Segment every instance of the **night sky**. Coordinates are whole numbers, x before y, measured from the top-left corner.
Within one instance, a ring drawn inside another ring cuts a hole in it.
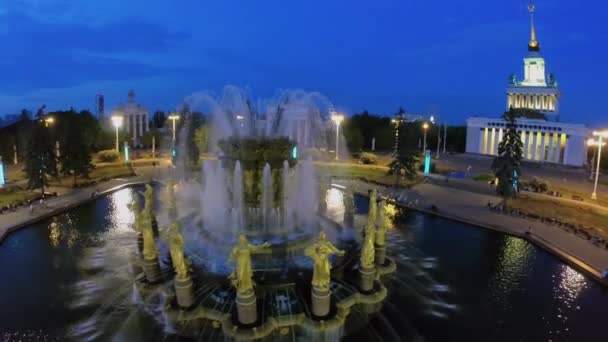
[[[504,90],[511,72],[522,76],[529,37],[529,19],[526,0],[492,1],[483,0],[308,1],[182,0],[177,1],[75,0],[0,0],[0,114],[18,113],[22,107],[34,111],[42,104],[47,104],[49,110],[69,108],[93,108],[95,94],[105,93],[108,108],[126,100],[128,89],[134,88],[139,101],[151,109],[174,109],[185,96],[200,90],[219,92],[228,84],[251,88],[253,97],[271,97],[277,89],[296,88],[320,92],[329,97],[337,108],[351,115],[366,109],[372,113],[393,114],[400,105],[410,112],[435,112],[452,123],[463,123],[466,117],[474,115],[499,115],[505,108]],[[608,126],[608,112],[605,108],[608,50],[607,2],[598,0],[582,1],[538,0],[536,18],[538,37],[549,71],[555,74],[562,90],[561,113],[563,121],[586,123],[595,126]]]

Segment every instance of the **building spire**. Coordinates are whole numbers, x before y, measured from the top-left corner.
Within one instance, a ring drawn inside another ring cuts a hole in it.
[[[531,1],[528,6],[528,9],[530,13],[531,30],[530,37],[530,41],[528,45],[528,50],[532,52],[537,52],[540,50],[540,46],[537,40],[534,22],[534,19],[535,5],[533,1]]]

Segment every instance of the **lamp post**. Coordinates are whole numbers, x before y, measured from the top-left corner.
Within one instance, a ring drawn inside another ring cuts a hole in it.
[[[112,115],[111,120],[115,129],[116,135],[115,148],[118,153],[120,153],[119,140],[119,129],[122,125],[123,121],[123,116],[117,115]]]
[[[335,159],[338,160],[339,158],[339,128],[341,123],[344,119],[344,116],[336,113],[331,115],[331,119],[336,125],[336,154]]]
[[[601,153],[602,145],[604,145],[603,138],[608,138],[608,130],[604,130],[606,131],[595,131],[593,132],[593,136],[597,136],[598,138],[597,144],[598,148],[598,154],[597,159],[595,180],[594,185],[594,189],[592,194],[591,199],[596,200],[597,200],[597,188],[599,176],[600,163],[601,157]]]
[[[594,149],[594,153],[590,164],[590,173],[589,180],[593,180],[595,163],[597,157],[598,149]],[[599,147],[599,141],[596,140],[590,137],[587,141],[587,145],[590,147]],[[604,146],[607,144],[603,141],[602,146]]]
[[[423,141],[423,152],[426,152],[427,148],[427,131],[429,127],[429,124],[425,122],[422,127],[423,127],[424,132]]]
[[[172,152],[174,155],[175,151],[176,133],[176,121],[180,118],[178,114],[173,113],[167,118],[172,121]]]

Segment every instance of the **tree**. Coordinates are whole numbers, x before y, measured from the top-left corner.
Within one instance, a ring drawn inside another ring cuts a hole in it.
[[[20,121],[27,121],[31,120],[31,112],[25,109],[22,109],[20,115]]]
[[[195,130],[195,137],[194,137],[196,145],[197,145],[199,152],[204,153],[208,152],[210,128],[208,124],[204,124],[206,125],[202,125]]]
[[[91,154],[92,152],[91,145],[85,138],[83,130],[79,129],[77,122],[71,123],[72,129],[67,130],[67,135],[64,140],[64,144],[62,149],[61,162],[61,170],[64,175],[72,174],[73,178],[73,185],[76,186],[77,177],[80,176],[87,178],[94,166],[91,161]]]
[[[199,150],[195,140],[195,131],[202,123],[202,114],[192,111],[186,102],[182,107],[180,114],[181,118],[179,124],[180,126],[177,138],[177,154],[175,157],[184,167],[189,165],[196,166],[199,160]]]
[[[414,150],[405,148],[403,145],[401,145],[389,165],[388,175],[395,175],[395,185],[398,186],[402,177],[408,180],[414,180],[417,174],[416,167],[418,160],[418,152]]]
[[[145,132],[141,138],[141,141],[143,145],[152,147],[153,139],[154,137],[155,148],[158,150],[161,143],[162,137],[163,139],[161,132],[157,130],[152,130]]]
[[[503,210],[506,211],[508,204],[508,199],[516,197],[518,189],[518,181],[521,176],[520,169],[523,151],[523,144],[520,135],[517,131],[516,112],[512,107],[508,112],[504,113],[503,118],[507,123],[505,132],[503,138],[498,147],[498,156],[494,158],[492,165],[492,169],[498,181],[496,188],[497,193],[503,197]]]
[[[48,128],[42,118],[35,122],[28,144],[25,166],[24,170],[28,178],[28,189],[40,188],[44,196],[44,187],[48,185],[48,181],[47,174],[55,175],[56,165],[56,158],[53,145]]]
[[[165,112],[161,111],[156,111],[153,115],[153,126],[158,129],[163,128],[166,121],[166,117]]]

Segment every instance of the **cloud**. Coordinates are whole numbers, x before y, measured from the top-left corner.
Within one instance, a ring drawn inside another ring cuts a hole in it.
[[[56,23],[39,21],[25,12],[7,12],[0,17],[8,25],[8,30],[0,30],[0,39],[3,43],[3,58],[0,62],[0,86],[6,92],[18,92],[31,89],[55,87],[68,87],[84,82],[104,80],[123,80],[131,78],[146,77],[161,73],[180,71],[184,68],[142,62],[138,56],[144,57],[151,54],[161,54],[169,50],[189,36],[181,32],[172,32],[159,25],[136,18],[126,18],[103,24],[90,25],[85,23],[63,22]],[[102,56],[106,52],[112,52],[112,57]]]

